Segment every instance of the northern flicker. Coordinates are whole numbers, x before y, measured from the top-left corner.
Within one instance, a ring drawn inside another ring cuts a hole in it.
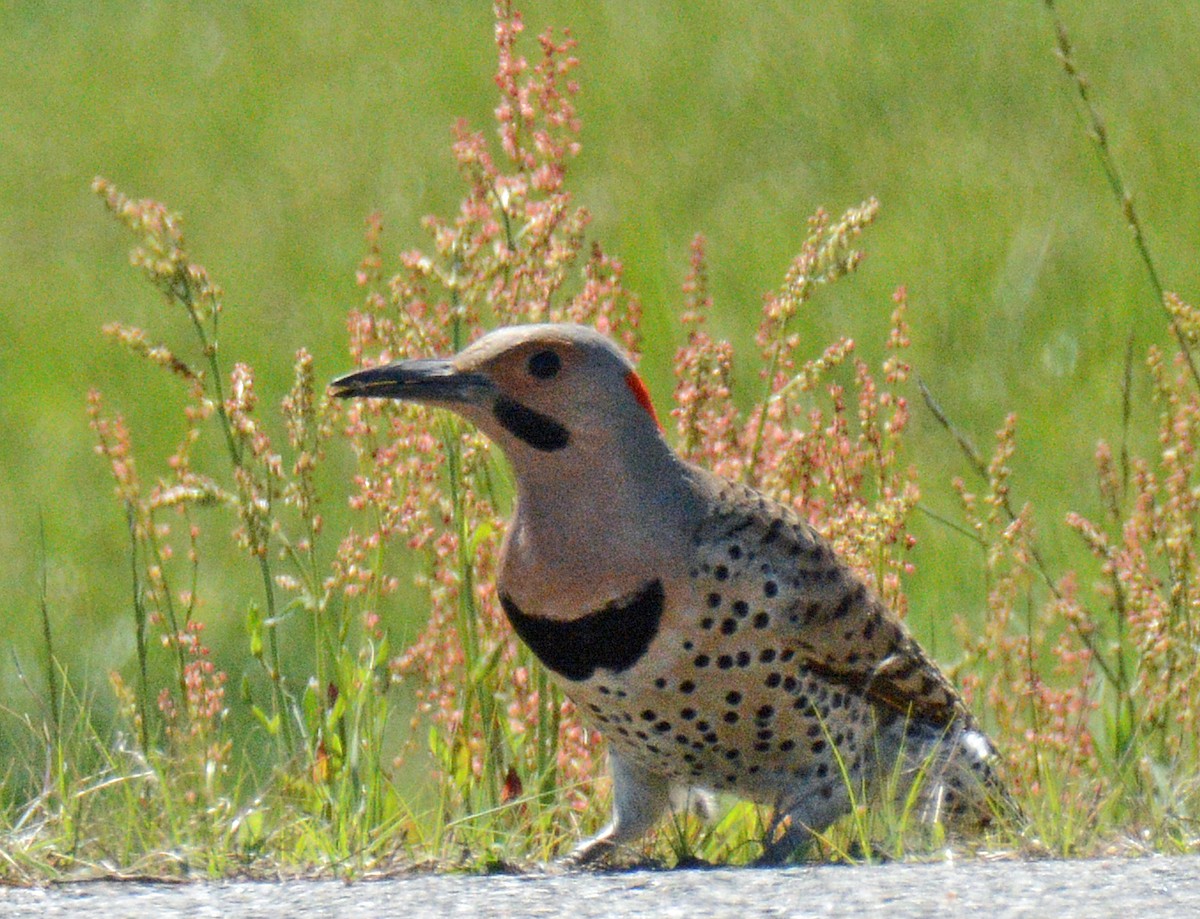
[[[334,396],[403,399],[452,410],[478,426],[500,447],[514,470],[517,495],[499,561],[498,594],[513,628],[608,743],[614,797],[611,822],[572,854],[585,862],[641,837],[658,821],[673,794],[683,790],[727,792],[774,806],[776,815],[764,846],[764,861],[782,861],[848,810],[856,789],[899,774],[901,796],[920,772],[920,811],[926,818],[968,816],[986,823],[990,798],[1003,796],[992,767],[996,754],[953,686],[869,587],[792,508],[680,459],[665,440],[646,389],[624,352],[595,330],[567,323],[499,328],[450,358],[408,360],[344,375],[331,384]]]

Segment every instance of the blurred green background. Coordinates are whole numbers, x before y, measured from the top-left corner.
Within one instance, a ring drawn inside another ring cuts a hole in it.
[[[1016,497],[1039,505],[1043,546],[1056,570],[1080,557],[1060,522],[1066,510],[1095,510],[1091,457],[1096,439],[1118,435],[1124,339],[1134,329],[1139,349],[1166,338],[1163,318],[1087,139],[1042,6],[1033,0],[725,4],[716,0],[570,3],[527,0],[528,33],[568,24],[580,43],[584,150],[570,184],[595,217],[592,234],[621,259],[647,310],[646,375],[660,406],[671,397],[670,360],[682,333],[674,318],[691,235],[708,235],[716,330],[742,346],[743,395],[755,393],[752,336],[763,291],[775,287],[804,235],[804,218],[820,204],[835,212],[876,194],[883,216],[864,241],[870,257],[856,277],[820,294],[803,325],[814,352],[841,333],[878,355],[895,286],[909,286],[916,369],[983,449],[1008,410],[1021,414]],[[157,197],[184,215],[191,252],[227,291],[222,356],[254,365],[263,401],[273,404],[289,385],[293,350],[307,345],[323,378],[348,367],[344,314],[361,300],[353,279],[367,213],[382,211],[390,253],[425,243],[420,216],[452,211],[460,192],[448,146],[457,116],[489,130],[494,97],[491,5],[485,2],[209,2],[47,3],[18,0],[0,5],[0,560],[3,705],[23,709],[30,700],[16,673],[38,670],[39,525],[44,523],[46,596],[63,655],[80,682],[132,663],[125,521],[86,424],[85,391],[95,384],[130,420],[147,461],[164,455],[179,434],[178,387],[100,337],[100,325],[115,318],[148,329],[153,337],[188,346],[190,330],[126,262],[130,240],[87,189],[101,173],[132,195]],[[1200,6],[1096,0],[1060,5],[1105,117],[1167,286],[1200,299],[1200,101]],[[948,615],[983,608],[978,553],[960,537],[922,519],[912,589],[915,627],[938,654],[952,654]],[[240,623],[257,575],[232,548],[205,565],[206,617],[234,681],[248,665]],[[950,478],[966,470],[949,440],[921,407],[911,443],[929,507],[954,515]],[[329,514],[340,516],[350,451],[336,444],[329,479]],[[1150,442],[1149,386],[1139,373],[1134,390],[1142,443]],[[214,511],[214,546],[233,525]],[[421,611],[395,609],[394,622],[412,624]]]

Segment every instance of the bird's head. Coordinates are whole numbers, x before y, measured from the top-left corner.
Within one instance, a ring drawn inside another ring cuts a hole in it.
[[[665,445],[649,394],[628,357],[606,337],[589,327],[571,324],[538,324],[501,328],[486,335],[453,357],[406,360],[343,375],[331,383],[332,394],[340,398],[379,397],[410,401],[451,409],[474,423],[500,445],[519,473],[530,462],[564,459],[575,463],[597,451],[621,451],[622,445],[635,446],[642,440]]]

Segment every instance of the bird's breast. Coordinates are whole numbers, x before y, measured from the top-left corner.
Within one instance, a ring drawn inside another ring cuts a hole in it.
[[[771,627],[781,613],[768,597],[756,604],[739,602],[749,592],[739,579],[732,579],[720,605],[727,617],[717,615],[704,575],[668,583],[639,595],[642,603],[661,607],[657,630],[642,649],[642,639],[597,616],[587,631],[556,635],[571,642],[549,652],[533,649],[556,673],[565,692],[621,756],[647,770],[685,784],[730,791],[766,801],[807,778],[819,780],[836,775],[835,746],[846,754],[847,766],[860,767],[869,755],[864,740],[875,715],[864,698],[826,681],[807,667],[795,642],[782,630]],[[635,643],[640,651],[625,667],[605,666],[603,657],[619,654]],[[721,629],[724,618],[732,618],[736,627]]]

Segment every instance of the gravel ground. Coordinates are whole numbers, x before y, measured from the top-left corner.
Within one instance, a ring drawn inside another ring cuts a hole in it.
[[[18,917],[256,917],[503,916],[638,917],[807,916],[884,915],[891,919],[923,916],[1140,917],[1200,916],[1200,857],[1071,861],[905,864],[858,867],[803,867],[771,870],[731,869],[578,873],[492,877],[419,874],[352,883],[331,881],[149,883],[114,881],[79,882],[36,888],[0,888],[0,915]]]

